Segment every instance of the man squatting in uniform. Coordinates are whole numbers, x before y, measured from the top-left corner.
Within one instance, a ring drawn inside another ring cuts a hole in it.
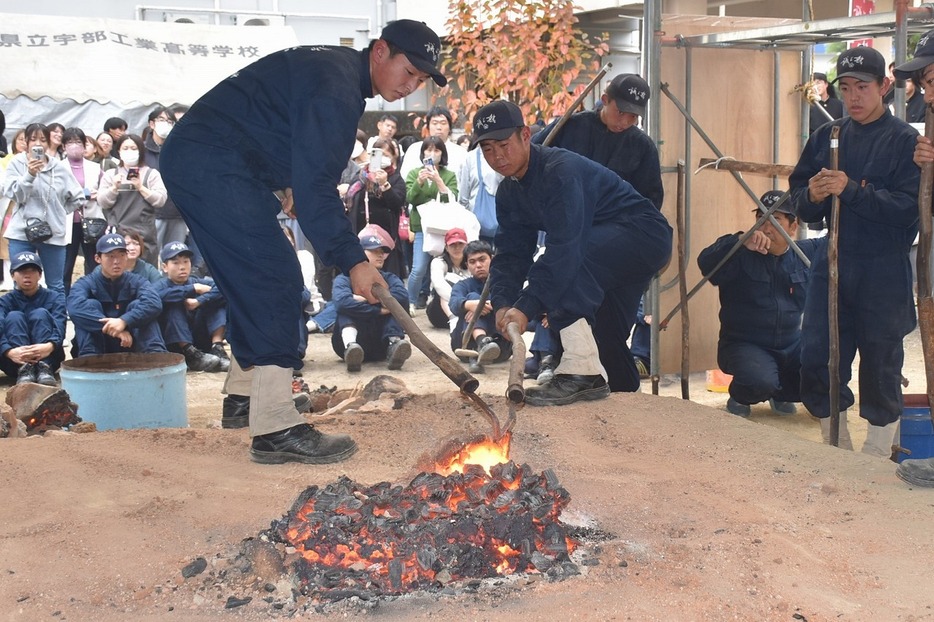
[[[436,68],[441,40],[426,24],[406,19],[390,22],[364,52],[336,46],[300,46],[270,54],[224,80],[199,99],[174,127],[161,152],[161,170],[169,192],[188,224],[229,306],[229,340],[234,356],[225,388],[228,395],[250,396],[251,459],[263,463],[328,463],[346,459],[357,450],[350,436],[321,434],[305,421],[292,403],[292,370],[303,364],[297,352],[303,283],[299,263],[276,219],[280,209],[295,217],[325,263],[337,266],[350,277],[353,291],[376,304],[372,286],[386,282],[368,261],[335,190],[351,153],[366,98],[379,95],[391,103],[414,92],[429,76],[442,87],[447,81]],[[272,192],[284,191],[281,203]]]
[[[619,74],[611,80],[601,98],[602,105],[599,109],[577,112],[570,117],[550,145],[572,151],[606,167],[631,184],[634,189],[661,210],[664,196],[659,157],[655,143],[638,125],[639,117],[645,117],[650,90],[646,81],[636,74]],[[627,318],[619,318],[614,314],[612,301],[606,301],[598,310],[594,326],[594,332],[611,391],[637,391],[640,386],[640,375],[627,343],[632,325]],[[532,137],[533,144],[541,144],[554,129],[556,121]]]
[[[657,208],[612,171],[573,152],[530,144],[531,133],[518,107],[510,102],[498,100],[481,108],[475,115],[473,148],[479,145],[489,166],[505,177],[496,194],[498,229],[495,240],[498,252],[491,265],[491,297],[499,331],[505,335],[508,322],[516,322],[521,334],[531,319],[547,313],[550,324],[559,330],[565,353],[550,383],[527,390],[526,403],[539,406],[569,404],[579,400],[604,399],[610,392],[591,326],[599,307],[605,303],[627,333],[631,330],[642,294],[652,276],[666,264],[671,255],[672,229]],[[539,230],[547,233],[546,251],[533,263]]]
[[[900,381],[904,356],[903,338],[915,328],[915,319],[909,251],[918,229],[917,197],[919,185],[919,168],[911,162],[918,131],[892,115],[882,101],[883,86],[888,82],[884,57],[874,49],[861,46],[844,51],[837,59],[837,79],[849,116],[820,126],[810,137],[789,180],[791,198],[796,214],[807,223],[831,217],[832,197],[839,196],[839,374],[840,438],[846,438],[846,409],[854,403],[854,396],[848,385],[855,353],[859,351],[860,416],[869,422],[863,453],[889,458],[903,405]],[[801,347],[801,398],[810,413],[820,419],[825,442],[830,438],[828,292],[828,260],[824,253],[813,264],[802,324]],[[840,127],[838,171],[830,170],[831,128]]]

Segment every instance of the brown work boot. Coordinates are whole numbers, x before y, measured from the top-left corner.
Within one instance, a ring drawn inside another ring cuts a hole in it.
[[[357,445],[349,436],[341,434],[336,435],[322,434],[309,424],[300,424],[281,431],[253,437],[251,447],[251,459],[255,462],[265,464],[280,464],[293,461],[308,464],[324,464],[342,461],[353,455],[357,449]]]

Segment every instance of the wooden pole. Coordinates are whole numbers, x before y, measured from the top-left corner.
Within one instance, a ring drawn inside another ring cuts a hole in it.
[[[828,307],[829,353],[828,367],[829,377],[830,435],[830,445],[839,446],[839,394],[840,380],[839,365],[840,361],[839,342],[839,317],[838,312],[839,292],[838,243],[840,199],[836,194],[832,197],[831,216],[828,237]],[[830,160],[831,170],[839,170],[839,126],[834,126],[831,131]]]
[[[677,193],[676,222],[678,238],[677,247],[679,264],[679,287],[681,310],[682,339],[681,376],[681,387],[682,399],[690,400],[689,382],[690,376],[690,326],[688,308],[687,277],[686,273],[687,265],[685,238],[685,163],[682,159],[677,164]]]
[[[926,390],[929,407],[934,406],[934,294],[931,276],[932,232],[932,195],[934,191],[934,161],[922,164],[919,192],[919,240],[916,264],[918,300],[917,307],[926,377]],[[928,106],[925,115],[925,136],[934,141],[934,111]],[[931,408],[932,421],[934,421],[934,408]]]
[[[790,165],[758,163],[758,162],[741,161],[725,159],[701,158],[699,162],[700,167],[712,170],[717,170],[743,172],[773,176],[789,177],[795,168]]]

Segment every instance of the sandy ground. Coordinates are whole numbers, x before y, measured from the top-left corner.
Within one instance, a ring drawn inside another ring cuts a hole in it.
[[[4,497],[0,509],[0,620],[189,621],[223,619],[264,620],[291,616],[356,618],[367,615],[387,620],[435,619],[504,620],[934,620],[930,573],[934,542],[930,527],[934,490],[914,490],[896,479],[893,464],[819,444],[818,424],[806,413],[778,418],[759,406],[748,421],[723,412],[726,394],[705,392],[703,373],[691,378],[692,402],[681,401],[679,380],[663,378],[661,394],[615,394],[605,401],[560,408],[525,408],[520,412],[511,455],[537,471],[552,468],[573,497],[565,519],[610,533],[609,540],[586,545],[584,554],[596,559],[579,576],[555,583],[534,575],[453,595],[421,595],[363,603],[348,602],[296,613],[285,582],[273,576],[245,576],[236,581],[228,563],[244,538],[254,536],[283,514],[305,486],[330,483],[342,474],[365,484],[409,481],[419,455],[436,450],[444,439],[487,431],[485,420],[460,399],[454,386],[418,352],[396,375],[417,396],[390,414],[345,413],[319,420],[321,430],[349,432],[361,448],[348,462],[329,466],[262,466],[249,462],[247,431],[219,429],[222,374],[188,374],[189,428],[103,432],[0,440],[0,480]],[[304,377],[308,385],[348,388],[386,370],[367,364],[361,374],[348,375],[330,349],[328,336],[313,336]],[[497,412],[505,416],[506,366],[497,366],[478,379]],[[906,370],[914,392],[923,392],[924,378],[917,332],[907,339]],[[198,556],[209,560],[208,572],[185,580],[179,571]],[[223,608],[228,597],[252,597],[251,603],[230,611]],[[857,448],[865,434],[852,410],[850,419]],[[429,335],[444,348],[445,333],[429,329]],[[278,611],[263,599],[288,604]]]

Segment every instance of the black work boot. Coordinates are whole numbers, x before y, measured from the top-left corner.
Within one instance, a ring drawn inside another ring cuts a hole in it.
[[[20,384],[28,382],[36,382],[36,366],[31,363],[23,363],[21,366],[17,374],[16,384]]]
[[[538,374],[536,378],[537,384],[542,385],[548,384],[553,380],[556,366],[555,356],[551,355],[544,355],[541,360]]]
[[[182,352],[185,357],[187,366],[190,371],[201,371],[210,372],[217,371],[221,365],[221,361],[217,356],[203,352],[191,344],[185,345]]]
[[[216,356],[220,361],[220,365],[216,371],[227,372],[230,367],[230,360],[222,342],[214,342],[211,347],[210,354]]]
[[[248,427],[249,423],[250,400],[250,396],[232,395],[226,395],[223,401],[222,416],[221,424],[223,429],[235,429]]]
[[[35,382],[47,386],[58,386],[55,376],[54,376],[50,367],[47,363],[40,361],[35,366]]]
[[[406,339],[397,337],[395,340],[390,342],[387,353],[388,370],[400,370],[405,362],[411,355],[411,345]]]
[[[607,397],[610,393],[609,387],[602,375],[586,375],[556,374],[549,384],[537,387],[531,387],[526,390],[525,403],[535,406],[545,406],[564,405],[583,400],[598,400]]]
[[[309,424],[300,424],[285,430],[253,437],[251,448],[251,459],[255,462],[265,464],[280,464],[292,461],[308,464],[324,464],[342,461],[353,455],[357,449],[357,445],[349,436],[341,434],[336,435],[322,434]]]

